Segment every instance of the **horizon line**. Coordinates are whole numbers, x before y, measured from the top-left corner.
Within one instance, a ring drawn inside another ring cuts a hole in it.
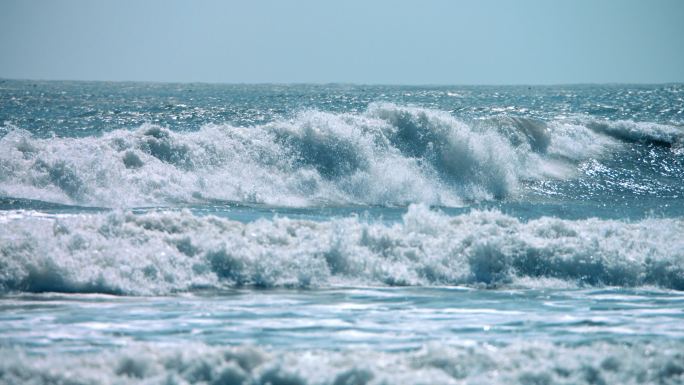
[[[231,85],[235,86],[240,85],[263,86],[301,86],[305,85],[322,86],[330,86],[334,85],[341,86],[403,87],[522,87],[543,87],[566,86],[608,86],[623,85],[646,86],[679,85],[684,85],[684,81],[652,82],[580,82],[558,83],[370,83],[338,81],[322,82],[318,81],[302,82],[242,82],[220,81],[177,81],[155,80],[104,80],[70,79],[20,78],[9,78],[0,76],[0,82],[8,81],[37,82],[114,83],[168,84],[192,84],[215,85]]]

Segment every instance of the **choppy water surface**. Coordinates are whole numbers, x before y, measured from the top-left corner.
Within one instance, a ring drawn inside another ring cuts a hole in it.
[[[109,383],[315,384],[584,383],[684,383],[684,86],[406,87],[334,85],[239,85],[1,81],[0,88],[0,383],[72,384]]]

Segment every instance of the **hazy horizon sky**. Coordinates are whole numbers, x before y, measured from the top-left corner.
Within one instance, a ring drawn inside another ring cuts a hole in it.
[[[426,1],[286,1],[268,0],[242,1],[173,1],[3,0],[0,4],[0,78],[81,80],[252,83],[468,84],[656,83],[684,82],[684,0],[604,0],[546,1],[542,0]]]

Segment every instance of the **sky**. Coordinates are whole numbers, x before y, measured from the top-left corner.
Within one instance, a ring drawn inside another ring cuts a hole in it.
[[[246,0],[242,1],[110,0],[0,0],[0,78],[31,79],[246,83],[325,83],[400,84],[543,84],[594,83],[651,83],[684,82],[684,0],[417,0],[413,1],[389,0]]]

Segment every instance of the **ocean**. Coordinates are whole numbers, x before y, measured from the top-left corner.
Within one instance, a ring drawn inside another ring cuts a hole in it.
[[[347,384],[684,384],[684,85],[460,86],[262,85],[128,83],[0,80],[0,384]]]

